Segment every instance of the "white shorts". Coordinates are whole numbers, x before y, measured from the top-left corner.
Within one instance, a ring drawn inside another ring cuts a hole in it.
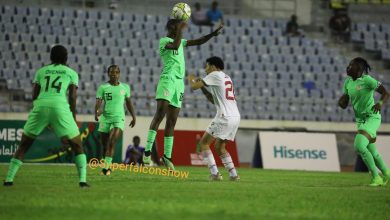
[[[206,130],[206,132],[213,136],[214,138],[218,138],[223,140],[227,140],[234,141],[235,136],[239,126],[240,121],[240,117],[224,117],[220,116],[214,118]]]

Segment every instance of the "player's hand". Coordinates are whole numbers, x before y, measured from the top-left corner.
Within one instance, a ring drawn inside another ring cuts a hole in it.
[[[380,103],[376,103],[372,108],[372,109],[374,112],[375,113],[382,111],[381,110],[381,104]]]
[[[95,114],[95,121],[99,121],[100,112],[98,111],[96,111]]]
[[[197,78],[194,74],[189,74],[187,77],[187,78],[189,81],[190,82],[191,82]]]
[[[132,129],[135,125],[136,123],[136,118],[132,118],[132,120],[129,125]]]
[[[224,26],[222,25],[224,24],[220,24],[217,29],[212,32],[213,36],[218,36],[221,32]]]

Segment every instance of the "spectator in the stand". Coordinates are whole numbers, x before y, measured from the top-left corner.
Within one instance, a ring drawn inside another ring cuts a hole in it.
[[[124,163],[127,164],[131,164],[131,163],[140,165],[143,164],[142,156],[145,149],[144,147],[139,146],[140,144],[140,137],[138,136],[134,136],[133,139],[133,144],[128,146],[127,150],[126,151],[126,155]]]
[[[109,9],[117,9],[119,5],[118,1],[116,0],[111,0],[109,3]]]
[[[334,10],[334,15],[330,18],[329,22],[329,26],[331,30],[331,33],[336,42],[345,42],[349,41],[350,35],[350,30],[351,20],[348,15],[346,11],[347,10]]]
[[[218,2],[216,1],[215,0],[212,4],[212,6],[207,13],[208,20],[214,24],[218,22],[224,23],[223,22],[223,14],[218,8]]]
[[[194,25],[199,25],[199,26],[203,25],[207,26],[211,26],[214,24],[212,23],[211,23],[207,16],[206,11],[201,9],[201,6],[199,2],[196,2],[194,6],[195,8],[196,9],[192,12],[191,17],[192,23],[196,24]]]
[[[301,35],[299,31],[299,26],[297,22],[297,17],[296,15],[292,15],[290,21],[287,23],[285,33],[286,35],[294,37],[296,36],[300,36]]]

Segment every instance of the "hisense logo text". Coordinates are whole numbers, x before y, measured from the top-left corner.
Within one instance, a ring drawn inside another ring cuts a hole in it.
[[[323,160],[327,159],[327,155],[326,151],[322,150],[312,149],[290,149],[285,146],[274,146],[273,151],[274,149],[274,158],[289,159],[323,159]]]

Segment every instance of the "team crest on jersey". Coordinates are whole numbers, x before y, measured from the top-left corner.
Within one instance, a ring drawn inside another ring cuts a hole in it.
[[[123,91],[122,89],[120,92],[121,95],[124,95],[125,93],[124,89]]]
[[[360,91],[363,87],[361,85],[357,85],[356,88],[357,91]]]

